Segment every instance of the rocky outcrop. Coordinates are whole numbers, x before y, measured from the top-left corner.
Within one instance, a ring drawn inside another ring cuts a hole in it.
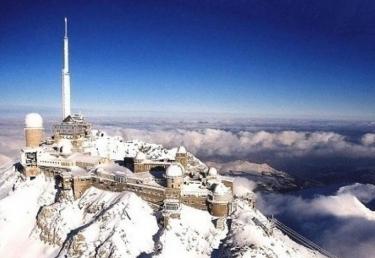
[[[74,201],[71,191],[62,191],[58,197],[56,202],[48,206],[42,207],[37,217],[37,223],[40,239],[47,243],[60,246],[59,256],[78,257],[122,257],[126,254],[131,257],[135,257],[142,252],[152,252],[154,245],[152,237],[159,230],[153,211],[148,204],[132,193],[125,192],[121,193],[106,192],[95,188],[91,188],[79,199]]]

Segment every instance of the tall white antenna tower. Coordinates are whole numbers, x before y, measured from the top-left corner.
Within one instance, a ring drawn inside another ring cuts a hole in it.
[[[69,55],[68,34],[67,19],[65,16],[65,25],[64,46],[64,62],[62,72],[62,103],[63,119],[64,119],[71,114],[71,106],[70,101],[71,103],[70,96],[70,82],[69,61]]]

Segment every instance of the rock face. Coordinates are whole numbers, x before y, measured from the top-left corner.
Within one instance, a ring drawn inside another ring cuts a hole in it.
[[[58,194],[56,202],[46,206],[42,207],[38,213],[36,223],[40,231],[39,235],[41,240],[49,244],[61,246],[64,242],[68,233],[76,227],[80,225],[80,221],[77,218],[81,212],[78,208],[73,205],[73,197],[71,191],[63,191]]]
[[[73,201],[72,192],[63,192],[58,201],[48,206],[42,208],[37,217],[37,225],[40,231],[40,236],[41,240],[50,244],[61,246],[59,256],[64,258],[66,254],[69,257],[124,257],[124,253],[131,257],[135,257],[144,252],[152,252],[154,245],[152,237],[159,230],[153,211],[146,203],[133,193],[124,192],[122,193],[115,193],[99,190],[91,187],[79,200]]]

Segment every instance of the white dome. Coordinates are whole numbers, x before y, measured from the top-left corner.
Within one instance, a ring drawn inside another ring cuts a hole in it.
[[[183,176],[183,170],[181,166],[176,164],[173,164],[169,166],[166,171],[166,176],[169,177],[178,177]]]
[[[217,176],[218,172],[217,172],[216,168],[212,167],[210,167],[208,171],[208,175],[213,177]]]
[[[72,153],[73,146],[70,140],[66,139],[61,139],[60,141],[59,139],[58,145],[57,143],[60,152],[64,155],[68,155]]]
[[[220,183],[216,185],[214,189],[214,194],[217,195],[227,195],[225,194],[229,193],[230,189],[223,184],[224,183]]]
[[[186,154],[187,152],[184,146],[179,146],[178,151],[177,149],[177,153],[182,154]]]
[[[30,113],[26,115],[25,120],[25,127],[28,128],[43,128],[43,120],[40,114],[36,113]]]
[[[145,160],[146,159],[146,155],[142,152],[140,151],[136,154],[135,159],[138,160]]]

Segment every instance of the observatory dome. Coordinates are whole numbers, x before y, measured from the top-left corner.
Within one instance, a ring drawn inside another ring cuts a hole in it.
[[[216,177],[218,173],[216,169],[217,168],[211,167],[210,166],[208,173],[209,176]]]
[[[28,128],[43,128],[43,120],[40,114],[36,113],[30,113],[26,115],[25,120],[25,127]]]
[[[186,154],[187,153],[185,147],[183,146],[179,146],[178,151],[177,149],[177,153],[182,154]]]
[[[140,151],[136,154],[135,159],[138,160],[145,160],[146,159],[146,155],[142,152]]]
[[[181,166],[176,164],[173,164],[169,166],[166,171],[166,176],[169,177],[179,177],[183,176],[183,170]]]

